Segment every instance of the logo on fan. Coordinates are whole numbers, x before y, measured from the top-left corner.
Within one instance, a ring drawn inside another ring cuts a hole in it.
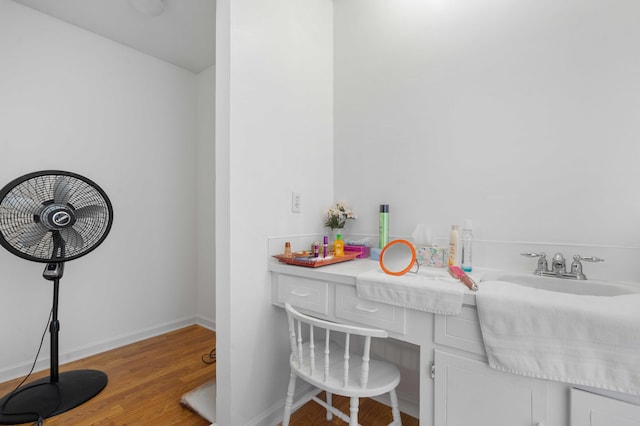
[[[68,212],[64,211],[58,211],[53,214],[51,218],[53,224],[59,227],[63,227],[68,225],[71,223],[72,219],[71,215]]]
[[[66,206],[53,204],[45,206],[40,215],[41,222],[50,230],[58,230],[71,227],[76,221],[76,217],[73,210]]]

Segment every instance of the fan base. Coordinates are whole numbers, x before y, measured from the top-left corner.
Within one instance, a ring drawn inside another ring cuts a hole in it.
[[[104,389],[108,381],[106,373],[94,370],[77,370],[60,373],[58,381],[52,384],[50,377],[37,380],[22,387],[14,394],[9,394],[0,399],[0,408],[4,407],[0,413],[0,425],[12,425],[38,421],[39,416],[45,419],[73,409],[94,397]]]

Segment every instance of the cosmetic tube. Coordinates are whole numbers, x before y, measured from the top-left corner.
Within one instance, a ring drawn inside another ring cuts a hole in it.
[[[459,280],[472,291],[477,291],[478,287],[474,280],[461,270],[458,266],[454,266],[450,265],[449,268],[449,272],[451,276]]]

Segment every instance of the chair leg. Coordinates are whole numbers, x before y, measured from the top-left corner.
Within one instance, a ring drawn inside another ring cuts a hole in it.
[[[393,424],[395,426],[400,426],[402,425],[399,408],[398,404],[398,400],[395,388],[390,391],[391,406],[392,410]]]
[[[355,397],[351,397],[350,400],[350,421],[349,425],[352,426],[358,426],[358,422],[359,398]]]
[[[332,393],[328,392],[324,392],[326,393],[326,401],[329,406],[332,406]],[[326,411],[326,419],[327,421],[331,421],[333,418],[333,414],[328,408]]]
[[[296,375],[291,371],[290,377],[285,404],[283,418],[282,426],[288,426],[289,424],[293,402],[293,399],[295,391],[296,379]]]

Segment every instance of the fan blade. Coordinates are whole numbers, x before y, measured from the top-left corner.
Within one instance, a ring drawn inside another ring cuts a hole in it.
[[[49,232],[49,229],[45,227],[46,226],[39,222],[35,222],[27,225],[24,229],[19,239],[20,242],[23,246],[30,247],[40,242],[45,235]]]
[[[12,208],[22,213],[36,215],[38,214],[42,205],[33,200],[29,198],[22,197],[16,196],[7,196],[4,200],[3,204],[8,207]]]
[[[78,219],[98,216],[105,213],[105,207],[98,205],[90,205],[83,207],[79,208],[75,211],[75,215]]]
[[[59,204],[66,205],[69,201],[71,189],[71,185],[69,181],[66,176],[58,176],[54,188],[54,203]]]
[[[69,228],[64,228],[59,230],[62,237],[67,245],[76,248],[80,248],[84,245],[84,241],[82,236],[72,227],[67,227]]]

